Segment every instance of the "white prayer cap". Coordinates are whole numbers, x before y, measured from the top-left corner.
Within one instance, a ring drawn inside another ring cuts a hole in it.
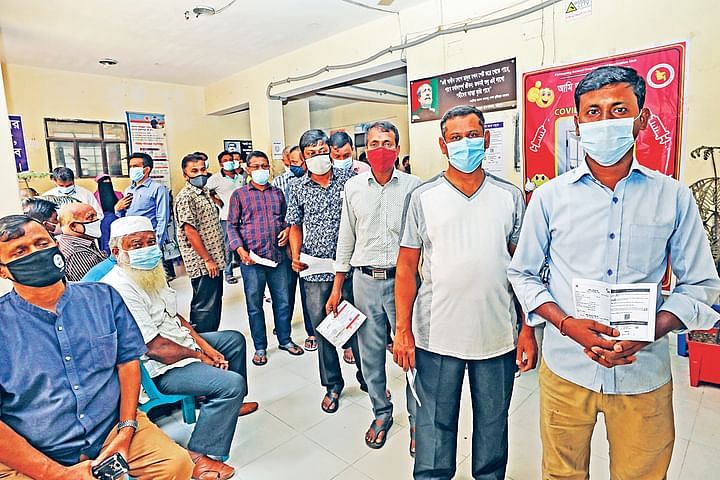
[[[110,238],[119,238],[134,233],[148,231],[155,232],[151,222],[147,217],[141,216],[128,216],[119,218],[111,224],[110,234]]]

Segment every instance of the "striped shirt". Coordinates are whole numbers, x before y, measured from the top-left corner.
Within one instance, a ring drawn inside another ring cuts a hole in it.
[[[57,239],[58,246],[66,261],[66,276],[69,281],[80,281],[89,270],[106,259],[106,255],[97,246],[96,240],[80,237],[64,235],[59,235]]]
[[[234,251],[241,247],[262,257],[280,263],[287,258],[283,248],[278,246],[278,234],[288,226],[285,221],[286,209],[285,197],[280,189],[270,185],[263,189],[259,189],[251,183],[234,191],[230,198],[230,204],[227,223],[227,231],[230,249]]]
[[[292,182],[297,180],[297,177],[291,171],[287,171],[273,180],[272,185],[277,188],[281,190],[287,201],[289,191],[289,186]]]

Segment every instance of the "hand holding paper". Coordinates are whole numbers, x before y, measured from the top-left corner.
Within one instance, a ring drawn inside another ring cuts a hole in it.
[[[332,312],[327,315],[320,324],[316,327],[316,331],[337,347],[341,348],[360,327],[365,321],[367,317],[350,303],[345,300],[343,300],[338,307],[337,312],[337,316]]]
[[[334,260],[329,258],[320,258],[301,253],[300,256],[300,262],[305,264],[309,267],[299,272],[299,277],[304,278],[310,275],[324,273],[335,273],[334,266]]]

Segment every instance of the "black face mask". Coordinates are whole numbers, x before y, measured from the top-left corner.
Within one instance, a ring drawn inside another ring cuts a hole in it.
[[[189,183],[194,186],[198,188],[204,188],[207,183],[209,176],[210,175],[202,175],[202,174],[194,177],[190,177],[188,180]]]
[[[31,254],[8,263],[6,265],[14,280],[16,282],[22,285],[33,287],[45,287],[54,284],[63,278],[65,274],[65,259],[56,245],[49,248],[37,251]]]

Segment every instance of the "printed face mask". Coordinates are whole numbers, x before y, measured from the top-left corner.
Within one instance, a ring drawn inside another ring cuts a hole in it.
[[[485,141],[484,137],[471,138],[465,137],[457,141],[446,143],[449,161],[452,166],[463,173],[471,173],[481,167],[485,154]]]
[[[46,249],[37,251],[31,254],[8,263],[7,267],[15,282],[22,285],[34,287],[45,287],[54,284],[63,278],[65,274],[65,261],[57,246],[54,246]]]
[[[633,128],[636,118],[611,119],[593,122],[580,123],[579,126],[581,146],[591,159],[603,166],[611,166],[617,163],[632,147],[635,141],[633,134]]]
[[[319,175],[323,175],[329,171],[332,166],[332,162],[328,154],[321,155],[317,155],[306,160],[306,164],[309,171],[314,174]]]

